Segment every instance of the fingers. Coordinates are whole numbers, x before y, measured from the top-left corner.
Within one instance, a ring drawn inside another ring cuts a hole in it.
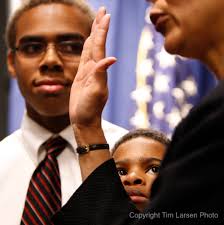
[[[99,24],[101,20],[106,13],[106,11],[105,7],[100,7],[97,13],[96,18],[96,24]]]
[[[107,83],[107,72],[106,72],[109,67],[116,62],[117,59],[114,57],[108,57],[99,61],[96,66],[95,71],[96,69],[95,73],[93,73],[95,81],[95,85],[98,90],[99,95],[100,94],[104,93],[105,90],[108,90]]]
[[[97,63],[96,70],[96,72],[100,72],[98,73],[104,72],[112,65],[118,60],[114,57],[108,57],[106,58],[105,58],[101,60]]]
[[[95,19],[93,23],[91,33],[89,37],[87,39],[84,45],[80,60],[80,63],[78,71],[79,71],[76,78],[80,78],[81,79],[84,75],[84,71],[86,71],[86,67],[85,65],[90,63],[96,63],[97,68],[95,68],[95,71],[105,71],[111,65],[116,61],[116,59],[112,57],[110,57],[106,59],[98,64],[98,62],[105,58],[105,48],[107,35],[109,28],[110,19],[110,15],[106,13],[106,9],[102,6],[98,11]]]
[[[106,13],[106,11],[105,7],[100,7],[96,15],[96,17],[93,22],[91,31],[90,35],[86,41],[85,42],[81,56],[80,60],[80,64],[81,66],[87,62],[88,60],[92,59],[93,54],[92,54],[94,49],[93,48],[94,44],[94,40],[98,31],[98,27],[102,19]]]
[[[93,41],[93,45],[92,56],[94,61],[97,62],[105,57],[105,49],[107,35],[109,28],[110,19],[110,15],[109,14],[105,14],[101,19],[97,25],[96,30],[94,37],[92,41]]]
[[[80,60],[79,68],[83,68],[82,67],[91,57],[91,52],[90,54],[91,46],[91,42],[92,42],[90,37],[88,37],[85,42],[83,48]]]

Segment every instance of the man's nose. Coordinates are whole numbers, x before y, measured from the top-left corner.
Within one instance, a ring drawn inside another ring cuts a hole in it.
[[[48,46],[42,59],[40,64],[40,68],[41,72],[53,71],[56,72],[62,72],[63,70],[63,64],[61,59],[54,45],[50,45],[52,46]]]
[[[127,186],[136,185],[143,185],[145,184],[145,180],[143,176],[144,175],[139,174],[141,173],[134,172],[132,172],[128,174],[123,178],[122,183]]]

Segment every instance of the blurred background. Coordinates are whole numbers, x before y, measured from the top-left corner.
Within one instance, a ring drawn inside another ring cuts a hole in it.
[[[102,5],[106,6],[107,10],[111,15],[111,24],[108,36],[107,45],[107,55],[113,56],[117,57],[118,61],[109,71],[109,85],[110,93],[109,100],[104,111],[104,119],[128,129],[152,127],[158,129],[171,136],[176,126],[183,117],[185,117],[191,108],[200,101],[203,96],[207,94],[209,90],[215,86],[217,82],[206,68],[200,62],[193,60],[188,60],[182,57],[169,55],[163,48],[163,39],[161,35],[156,33],[149,19],[149,14],[150,6],[145,0],[88,0],[95,10]],[[9,15],[21,4],[22,0],[7,0],[1,1],[0,16],[1,26],[0,55],[0,140],[20,127],[21,118],[24,112],[24,103],[17,86],[16,80],[11,80],[8,75],[5,61],[6,57],[6,49],[4,43],[4,31],[6,22]]]

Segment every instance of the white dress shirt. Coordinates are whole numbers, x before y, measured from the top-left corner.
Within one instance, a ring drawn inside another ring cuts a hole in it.
[[[20,223],[24,207],[26,196],[30,180],[34,171],[38,165],[43,159],[46,153],[40,147],[46,140],[50,138],[53,134],[33,121],[25,113],[22,123],[21,128],[0,142],[0,224],[9,225],[19,225]],[[62,205],[64,205],[82,182],[79,164],[78,161],[78,156],[75,150],[77,146],[73,133],[72,127],[70,125],[58,134],[65,139],[69,144],[58,157],[58,161],[61,179]],[[106,121],[101,121],[106,138],[111,148],[119,138],[128,131]]]

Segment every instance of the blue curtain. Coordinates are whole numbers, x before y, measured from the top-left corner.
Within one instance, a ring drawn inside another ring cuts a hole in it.
[[[132,129],[136,127],[151,127],[162,130],[167,134],[171,135],[175,126],[181,118],[185,116],[192,106],[198,103],[203,96],[213,87],[215,86],[216,82],[207,69],[201,64],[194,60],[187,60],[180,57],[168,55],[163,48],[163,39],[154,29],[148,18],[148,4],[143,0],[88,0],[95,10],[102,5],[106,6],[107,10],[111,15],[111,24],[108,36],[107,47],[107,55],[113,56],[117,57],[118,61],[109,71],[109,85],[110,93],[109,100],[103,114],[105,119],[128,129]],[[23,100],[19,95],[16,83],[12,81],[11,85],[9,111],[9,133],[18,128],[20,124],[24,106]],[[145,78],[142,85],[141,75]],[[148,37],[146,42],[144,36]]]

